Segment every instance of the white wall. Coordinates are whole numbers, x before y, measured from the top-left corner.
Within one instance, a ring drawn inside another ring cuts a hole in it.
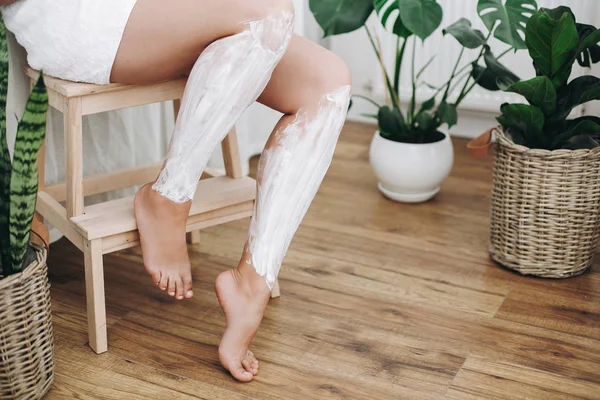
[[[354,92],[368,96],[381,103],[385,101],[384,83],[380,69],[364,30],[331,38],[329,48],[344,58],[353,72]],[[519,98],[519,96],[510,96],[502,92],[490,92],[477,87],[461,105],[459,125],[451,129],[454,134],[462,136],[473,137],[495,124],[495,117],[501,103]],[[439,84],[448,79],[460,48],[455,39],[449,36],[443,37],[440,30],[426,40],[424,46],[419,42],[417,49],[417,71],[435,54],[436,59],[424,75],[424,79],[431,84]],[[439,0],[444,10],[443,28],[463,17],[469,19],[476,28],[485,29],[476,12],[477,0]],[[600,25],[600,5],[598,0],[538,0],[539,6],[552,8],[562,4],[570,6],[581,22]],[[514,54],[509,54],[501,60],[523,79],[534,76],[533,68],[526,49]],[[395,39],[384,30],[376,18],[372,16],[371,25],[379,34],[390,70],[393,63]],[[401,87],[401,99],[407,99],[410,93],[410,59],[410,55],[406,54],[403,69]],[[357,98],[350,114],[350,119],[363,120],[360,113],[372,113],[374,107]],[[422,100],[430,97],[432,90],[422,86],[418,92],[418,99]],[[495,40],[493,47],[496,55],[508,47]],[[468,50],[463,57],[463,64],[472,61],[477,55]],[[582,69],[576,68],[574,76],[584,73]]]

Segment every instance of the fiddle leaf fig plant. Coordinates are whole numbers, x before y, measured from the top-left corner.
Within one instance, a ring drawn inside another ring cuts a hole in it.
[[[38,189],[37,154],[44,140],[48,102],[47,92],[41,74],[31,93],[22,117],[18,124],[12,163],[8,147],[6,131],[6,103],[8,83],[8,57],[5,27],[0,17],[0,277],[5,277],[22,271],[25,258],[29,243],[31,225],[34,215]]]
[[[487,29],[485,33],[472,27],[471,21],[462,18],[442,30],[442,34],[452,36],[463,47],[455,60],[449,79],[439,87],[432,87],[434,95],[417,105],[417,91],[422,85],[432,86],[423,80],[424,71],[436,60],[431,59],[418,69],[416,65],[417,45],[424,42],[440,28],[443,18],[443,9],[437,0],[309,0],[309,6],[317,21],[323,29],[325,36],[337,35],[364,28],[383,72],[388,101],[383,105],[361,95],[354,96],[364,99],[377,107],[377,113],[366,115],[377,120],[380,134],[389,140],[412,143],[429,143],[441,140],[445,136],[438,131],[442,124],[452,128],[458,121],[458,106],[477,85],[489,90],[498,90],[519,81],[519,77],[514,74],[498,60],[506,54],[526,47],[522,38],[524,24],[537,8],[535,0],[478,0],[478,13]],[[379,41],[366,23],[373,11],[385,28],[396,37],[393,71],[387,71]],[[402,98],[400,76],[406,60],[411,65],[411,93],[406,100]],[[489,43],[492,36],[508,45],[507,49],[497,57],[492,53]],[[478,51],[475,59],[465,65],[461,66],[466,49]],[[406,54],[410,47],[410,56]]]
[[[600,61],[599,53],[600,31],[591,25],[577,24],[573,12],[567,7],[562,6],[554,9],[541,9],[527,22],[525,42],[534,65],[537,77],[528,80],[514,83],[505,90],[522,95],[529,104],[504,104],[501,108],[502,115],[498,119],[507,134],[514,142],[528,147],[548,150],[590,148],[600,146],[600,117],[588,116],[569,120],[568,117],[576,107],[593,100],[600,100],[600,78],[591,75],[581,76],[568,82],[575,62],[586,68]]]

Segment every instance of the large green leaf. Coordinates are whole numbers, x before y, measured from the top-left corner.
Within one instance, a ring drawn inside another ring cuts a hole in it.
[[[505,90],[519,94],[525,97],[531,105],[533,105],[541,109],[545,116],[549,116],[556,110],[557,98],[557,93],[550,79],[544,76],[543,76],[515,83]]]
[[[484,60],[487,66],[485,67],[474,64],[471,74],[477,84],[488,90],[496,91],[509,86],[521,79],[501,63],[493,54],[489,46],[486,45],[484,51]]]
[[[523,49],[527,48],[522,38],[525,32],[524,27],[530,17],[537,10],[537,5],[535,0],[508,0],[503,4],[502,0],[479,0],[477,7],[478,13],[487,28],[490,32],[494,29],[494,36],[499,40],[517,49]]]
[[[533,143],[534,147],[543,141],[541,135],[544,125],[544,116],[542,111],[538,108],[534,106],[523,104],[508,104],[506,103],[501,106],[502,115],[496,119],[502,125],[505,130],[515,130],[521,134],[525,139],[527,143]]]
[[[574,19],[569,13],[564,13],[559,20],[555,20],[546,12],[540,12],[531,17],[527,25],[526,32],[526,42],[531,56],[534,62],[538,75],[544,75],[551,79],[554,85],[557,89],[565,84],[571,72],[572,66],[575,59],[579,38]]]
[[[0,14],[0,265],[5,266],[11,265],[8,251],[10,242],[8,225],[10,208],[8,200],[9,196],[11,165],[10,155],[7,142],[6,127],[6,110],[7,100],[9,63],[8,62],[8,54],[5,25]],[[0,275],[3,274],[1,267],[0,269]]]
[[[479,30],[473,29],[470,21],[464,18],[461,18],[456,22],[443,30],[443,34],[450,34],[456,38],[461,45],[470,49],[475,49],[480,47],[486,43],[486,39],[483,33]]]
[[[37,154],[44,140],[46,123],[46,114],[48,107],[48,97],[42,76],[40,76],[30,95],[22,118],[19,122],[15,144],[10,186],[10,244],[11,264],[9,268],[4,268],[7,275],[21,271],[29,242],[31,224],[34,216],[38,187]]]
[[[554,121],[561,121],[568,117],[574,108],[582,104],[595,100],[600,100],[600,78],[589,75],[585,75],[572,80],[567,86],[562,88],[558,94],[558,103],[556,111],[551,119]]]
[[[324,32],[325,37],[350,32],[362,27],[374,9],[373,0],[309,0],[309,6],[311,11]]]
[[[401,18],[406,27],[420,38],[424,40],[432,34],[440,25],[442,21],[443,15],[442,7],[438,4],[436,0],[397,0]]]
[[[400,15],[398,0],[375,0],[374,5],[381,22],[384,27],[398,36],[405,38],[409,37],[414,33],[405,26]]]

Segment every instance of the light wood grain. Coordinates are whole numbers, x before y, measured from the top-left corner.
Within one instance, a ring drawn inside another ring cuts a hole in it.
[[[65,106],[63,115],[64,119],[66,181],[66,192],[67,214],[68,218],[81,215],[83,214],[84,204],[83,177],[83,149],[82,126],[82,103],[81,98],[73,98],[68,100]]]
[[[101,239],[85,242],[84,249],[84,261],[86,292],[86,302],[88,329],[89,345],[98,354],[108,351],[106,311],[105,306],[104,279],[103,256]]]
[[[50,260],[58,377],[48,398],[169,398],[173,396],[223,399],[436,399],[536,399],[573,398],[596,399],[600,377],[599,311],[600,273],[597,261],[587,274],[567,280],[544,280],[520,276],[491,262],[487,253],[491,159],[475,160],[466,157],[465,141],[455,140],[456,164],[441,193],[431,202],[418,205],[395,204],[379,194],[367,159],[373,127],[347,123],[330,169],[289,250],[279,277],[284,296],[271,301],[252,347],[261,362],[261,371],[251,385],[237,384],[218,363],[217,348],[226,323],[214,294],[214,280],[220,272],[236,266],[246,239],[249,219],[203,229],[201,243],[189,246],[194,284],[194,299],[178,303],[155,287],[144,270],[141,251],[136,247],[104,256],[108,331],[111,351],[97,358],[85,345],[87,336],[81,325],[85,318],[85,288],[79,252],[65,240],[51,245]],[[255,174],[257,162],[253,159],[250,171]]]
[[[235,179],[239,179],[243,177],[243,173],[242,169],[241,160],[237,135],[235,127],[234,127],[225,138],[222,142],[222,151],[226,174],[228,176]]]

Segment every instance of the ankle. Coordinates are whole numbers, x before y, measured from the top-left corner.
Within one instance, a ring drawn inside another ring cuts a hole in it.
[[[234,271],[236,275],[236,280],[238,281],[238,285],[242,288],[249,297],[253,298],[270,297],[270,290],[266,282],[265,277],[258,274],[253,266],[245,261],[242,261]]]

